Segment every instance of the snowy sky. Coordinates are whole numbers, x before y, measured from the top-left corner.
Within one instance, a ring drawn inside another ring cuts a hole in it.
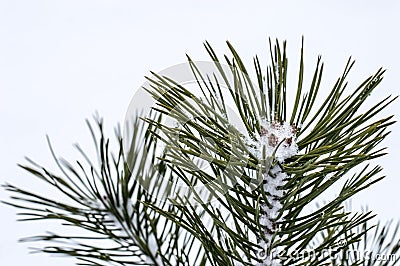
[[[10,182],[46,192],[40,187],[32,185],[30,176],[17,167],[16,163],[24,162],[24,156],[28,156],[43,164],[53,167],[45,138],[46,133],[50,136],[57,153],[68,158],[75,158],[76,154],[71,144],[79,141],[83,147],[90,147],[91,140],[83,119],[90,117],[97,110],[105,119],[109,133],[117,122],[122,122],[133,93],[144,81],[143,77],[150,70],[158,71],[175,64],[184,62],[186,52],[199,61],[208,59],[201,43],[207,39],[219,53],[227,52],[225,41],[230,40],[249,65],[254,54],[258,54],[265,61],[267,54],[267,37],[278,38],[288,40],[289,66],[294,72],[297,67],[301,36],[305,35],[306,74],[311,75],[317,55],[322,54],[326,69],[321,90],[327,91],[343,69],[347,59],[351,54],[357,61],[349,82],[355,85],[382,66],[388,70],[383,82],[370,100],[370,104],[389,94],[399,95],[400,82],[400,40],[398,33],[400,1],[246,1],[181,1],[148,1],[74,0],[62,1],[0,0],[0,7],[0,179],[1,183]],[[16,244],[19,238],[50,230],[53,225],[17,223],[14,209],[0,204],[1,219],[0,234],[0,265],[74,265],[71,260],[51,258],[47,255],[28,255],[27,244]],[[389,146],[389,155],[378,161],[385,169],[386,179],[367,192],[361,193],[353,205],[367,205],[384,219],[400,219],[400,204],[395,204],[400,183],[397,164],[400,130],[399,125],[395,125],[384,144]],[[398,103],[389,108],[384,114],[396,114],[397,120],[400,109]],[[7,196],[1,189],[0,199],[4,200]]]

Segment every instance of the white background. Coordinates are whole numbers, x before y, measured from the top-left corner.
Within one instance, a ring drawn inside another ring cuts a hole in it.
[[[77,157],[71,144],[77,142],[86,148],[90,147],[91,140],[84,122],[84,118],[90,118],[96,110],[104,117],[109,133],[118,122],[123,122],[124,115],[135,89],[142,84],[149,70],[158,71],[175,64],[185,62],[185,52],[198,60],[208,59],[201,43],[207,39],[219,53],[227,52],[225,41],[229,39],[250,66],[253,55],[257,54],[266,62],[268,37],[288,40],[289,63],[293,76],[298,65],[298,54],[303,34],[305,38],[307,76],[311,74],[317,55],[322,54],[325,65],[325,74],[321,90],[326,93],[341,72],[348,57],[352,55],[357,61],[350,80],[353,85],[361,81],[380,67],[388,69],[385,79],[370,100],[370,104],[389,94],[399,95],[400,82],[400,39],[398,34],[400,1],[301,1],[250,1],[136,1],[72,0],[64,1],[0,0],[0,183],[10,182],[48,193],[45,189],[32,184],[32,177],[17,167],[16,163],[24,162],[24,156],[28,156],[45,165],[53,166],[44,135],[49,134],[58,154],[71,158]],[[74,265],[72,260],[51,258],[47,255],[28,255],[27,244],[16,244],[19,238],[44,232],[50,225],[35,223],[16,223],[15,209],[0,204],[0,265]],[[382,145],[388,146],[389,155],[375,162],[384,166],[387,178],[372,189],[362,193],[355,201],[355,205],[368,205],[384,220],[400,218],[398,199],[399,181],[398,159],[400,127],[396,125],[391,128],[393,132]],[[398,115],[400,110],[398,101],[384,113]],[[0,200],[6,200],[7,194],[1,189]]]

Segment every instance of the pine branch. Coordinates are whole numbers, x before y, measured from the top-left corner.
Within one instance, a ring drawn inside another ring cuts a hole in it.
[[[389,231],[390,225],[370,225],[374,216],[371,212],[354,213],[345,211],[344,206],[353,196],[383,179],[380,166],[369,166],[372,160],[387,154],[381,144],[389,133],[388,128],[394,123],[393,116],[376,118],[397,98],[389,96],[379,101],[365,112],[361,112],[366,100],[382,80],[384,71],[380,69],[354,89],[348,88],[346,80],[355,62],[349,59],[342,73],[320,106],[319,91],[324,87],[322,81],[324,65],[319,56],[309,85],[304,83],[305,66],[302,43],[296,92],[287,90],[288,61],[285,42],[272,44],[270,39],[270,64],[264,70],[257,55],[253,60],[255,79],[231,43],[227,43],[230,53],[221,60],[207,41],[204,45],[214,67],[213,73],[205,71],[202,65],[188,57],[188,63],[200,92],[196,93],[169,77],[152,72],[146,91],[154,98],[156,104],[150,114],[138,114],[126,125],[128,129],[127,138],[123,140],[119,128],[116,129],[117,154],[112,154],[110,140],[104,136],[102,119],[96,118],[97,129],[87,121],[96,149],[96,163],[77,145],[83,160],[72,163],[57,157],[49,141],[50,150],[59,169],[57,174],[28,159],[29,165],[20,165],[23,169],[58,193],[59,197],[50,197],[9,184],[3,186],[11,195],[11,199],[5,203],[19,209],[20,221],[54,220],[78,231],[71,233],[50,232],[21,240],[46,244],[35,251],[76,257],[79,265],[287,265],[394,265],[400,260],[397,227]],[[327,192],[340,183],[341,188],[332,200],[309,211]],[[349,257],[349,251],[371,251],[368,257]],[[384,262],[378,260],[380,254],[390,254],[394,260]],[[296,96],[292,106],[287,100],[287,92]],[[167,124],[162,118],[173,119],[178,126]],[[239,123],[235,123],[231,108],[237,115]],[[305,256],[297,253],[310,251],[312,255]]]
[[[117,129],[118,154],[114,156],[109,149],[109,140],[104,137],[102,120],[96,119],[99,136],[97,137],[92,125],[88,122],[89,128],[96,146],[99,163],[97,168],[77,145],[78,150],[82,153],[86,163],[77,161],[75,167],[65,160],[57,158],[49,142],[50,148],[62,175],[55,174],[28,159],[32,166],[19,165],[24,169],[51,186],[54,191],[58,191],[60,197],[54,198],[46,196],[8,184],[3,187],[12,194],[11,200],[4,203],[20,209],[19,216],[21,221],[42,220],[55,220],[60,222],[65,226],[76,228],[76,235],[49,232],[46,234],[22,239],[23,242],[32,242],[53,243],[35,250],[47,253],[68,255],[78,259],[78,265],[192,265],[200,262],[204,255],[199,247],[199,255],[196,259],[191,258],[192,251],[184,247],[180,238],[185,237],[184,245],[193,244],[195,239],[186,232],[181,230],[178,225],[167,220],[146,206],[149,202],[171,212],[175,211],[173,206],[158,202],[150,195],[157,189],[157,183],[146,187],[141,186],[137,178],[146,175],[162,175],[168,178],[169,173],[161,171],[163,163],[157,160],[153,151],[156,145],[156,138],[144,138],[152,126],[147,126],[137,117],[133,122],[133,129],[135,133],[131,141],[131,147],[125,159],[121,137]],[[63,201],[61,195],[65,195],[67,200]],[[150,170],[149,163],[153,166]]]
[[[146,118],[148,123],[159,129],[164,134],[162,139],[169,148],[165,162],[178,173],[179,179],[186,180],[188,175],[192,175],[208,189],[221,212],[226,214],[219,218],[213,209],[207,213],[215,224],[235,224],[222,229],[241,257],[226,253],[224,247],[216,242],[208,249],[211,233],[193,229],[194,224],[187,225],[217,261],[220,256],[233,258],[222,265],[234,265],[236,261],[248,265],[254,265],[255,261],[261,262],[255,255],[254,248],[265,238],[266,228],[258,221],[262,214],[259,210],[260,206],[272,206],[267,190],[271,186],[257,186],[272,166],[278,164],[288,177],[281,189],[285,193],[281,198],[282,206],[276,222],[271,221],[279,230],[268,228],[275,243],[270,243],[267,252],[282,250],[284,256],[295,250],[303,249],[316,238],[321,231],[340,232],[331,234],[316,249],[318,259],[308,260],[306,265],[321,265],[331,259],[323,254],[324,249],[340,241],[346,234],[352,243],[360,240],[351,233],[359,224],[368,222],[373,216],[368,213],[356,216],[343,212],[342,207],[346,200],[383,178],[377,176],[380,171],[379,166],[368,171],[366,167],[350,179],[347,174],[356,167],[385,154],[382,148],[376,148],[387,135],[387,127],[394,123],[391,116],[370,122],[382,110],[396,99],[391,97],[384,99],[364,113],[357,111],[381,81],[384,71],[380,70],[366,80],[347,97],[343,97],[346,87],[346,78],[354,63],[349,59],[343,73],[321,106],[316,109],[315,105],[322,79],[323,65],[319,56],[309,89],[304,92],[303,75],[304,70],[303,47],[301,54],[298,88],[290,119],[293,128],[296,133],[296,142],[300,153],[282,162],[277,162],[275,151],[266,155],[264,147],[253,146],[262,139],[265,130],[262,125],[263,120],[282,125],[288,117],[286,94],[286,76],[288,64],[284,43],[282,49],[278,42],[271,49],[271,64],[264,75],[257,56],[254,60],[258,86],[252,83],[247,69],[232,45],[228,43],[232,59],[225,54],[227,67],[223,65],[209,44],[205,46],[217,70],[213,84],[210,78],[201,75],[202,70],[188,57],[192,70],[203,95],[199,96],[167,77],[152,73],[151,86],[148,90],[158,105],[154,110],[177,121],[182,126],[176,129]],[[342,181],[346,180],[337,198],[309,215],[304,210],[335,184]],[[228,116],[226,103],[229,96],[232,100],[244,126],[245,132],[233,126]],[[207,172],[200,169],[193,172],[195,158],[206,158],[212,170]],[[291,265],[301,262],[287,259],[281,265]],[[208,210],[207,203],[199,201],[204,209]],[[185,209],[184,214],[190,216],[190,209]],[[227,88],[230,94],[224,93],[221,88]],[[249,241],[249,235],[257,241]]]

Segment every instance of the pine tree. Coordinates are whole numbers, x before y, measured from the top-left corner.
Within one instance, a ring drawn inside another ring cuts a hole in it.
[[[188,57],[188,62],[200,94],[195,93],[170,77],[152,73],[146,91],[153,97],[156,104],[150,113],[142,113],[129,121],[127,133],[123,135],[117,126],[115,142],[118,149],[113,153],[110,149],[110,141],[104,134],[103,120],[96,116],[94,124],[86,121],[95,144],[98,161],[94,163],[85,152],[77,145],[83,159],[72,163],[57,158],[50,144],[50,149],[59,168],[59,173],[55,173],[29,159],[29,164],[20,166],[64,196],[65,200],[49,197],[9,184],[3,185],[12,195],[6,203],[21,210],[21,220],[56,220],[71,227],[85,230],[71,235],[61,231],[57,233],[50,232],[22,240],[42,242],[45,246],[36,245],[39,252],[68,255],[76,258],[79,265],[288,265],[397,265],[400,260],[399,254],[400,242],[397,235],[397,225],[374,223],[372,211],[353,212],[344,207],[354,195],[382,179],[380,166],[369,167],[369,161],[386,154],[380,143],[388,134],[388,127],[394,123],[393,117],[375,118],[396,98],[389,96],[381,100],[364,112],[360,111],[366,100],[383,78],[384,70],[380,69],[354,89],[347,88],[346,79],[355,62],[349,59],[342,74],[330,90],[329,94],[320,106],[315,105],[321,84],[323,64],[319,57],[308,89],[303,79],[304,72],[303,45],[301,50],[296,91],[287,86],[288,60],[286,56],[286,43],[272,45],[270,40],[270,64],[264,71],[258,58],[254,58],[255,81],[232,45],[228,41],[229,55],[224,55],[222,62],[207,41],[205,46],[216,72],[205,75],[200,64]],[[339,183],[341,187],[332,201],[318,203],[319,199]],[[232,102],[242,128],[234,121],[228,102]],[[294,104],[289,107],[287,93],[295,95]],[[165,123],[166,118],[176,123]]]

